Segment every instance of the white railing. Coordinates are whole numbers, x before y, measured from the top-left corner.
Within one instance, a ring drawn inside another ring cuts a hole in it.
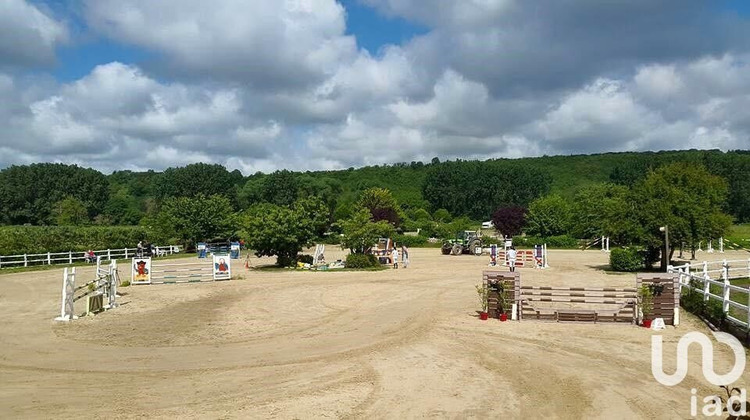
[[[729,280],[735,279],[750,278],[750,259],[730,261],[725,260],[681,265],[683,266],[668,266],[668,272],[679,275],[680,293],[684,287],[703,295],[704,302],[713,299],[721,302],[723,311],[728,319],[746,328],[750,327],[750,288],[732,285]],[[733,293],[745,294],[739,298],[731,299]],[[711,286],[715,286],[713,290],[720,289],[720,295],[712,292]]]
[[[94,250],[95,257],[90,262],[86,251],[73,251],[52,253],[52,252],[37,254],[24,254],[4,256],[0,256],[0,268],[36,265],[71,264],[82,261],[95,263],[98,256],[105,260],[135,257],[137,252],[137,248],[125,248],[119,249]],[[180,252],[177,245],[155,246],[155,256],[169,255]]]

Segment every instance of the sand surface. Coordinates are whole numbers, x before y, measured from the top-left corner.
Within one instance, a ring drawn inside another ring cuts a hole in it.
[[[319,272],[246,270],[236,263],[234,270],[244,279],[214,283],[123,287],[120,308],[65,324],[52,321],[59,313],[62,269],[0,275],[0,418],[326,418],[690,418],[691,387],[700,398],[720,392],[703,378],[697,345],[691,350],[688,377],[674,388],[658,384],[651,375],[651,335],[658,333],[631,325],[481,321],[476,317],[477,299],[474,285],[480,282],[489,257],[441,256],[439,249],[412,249],[410,268],[377,272]],[[551,251],[549,270],[520,269],[523,284],[573,286],[635,286],[634,274],[606,274],[607,255],[597,251]],[[662,331],[665,344],[665,371],[674,371],[676,343],[683,334],[695,330],[709,333],[702,323],[682,311],[682,325]],[[726,373],[735,359],[727,346],[715,346],[716,373]],[[748,253],[704,254],[699,259],[748,258]],[[79,282],[93,276],[93,268],[79,269]],[[345,255],[329,245],[328,260]],[[269,264],[270,259],[254,259],[253,264]],[[736,386],[746,386],[747,375]]]

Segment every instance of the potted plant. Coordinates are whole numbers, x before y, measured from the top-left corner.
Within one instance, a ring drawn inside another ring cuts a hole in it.
[[[484,283],[475,286],[477,291],[481,309],[480,314],[480,320],[488,320],[488,301],[489,289],[486,283]]]
[[[653,296],[652,288],[646,285],[642,285],[638,292],[638,302],[639,310],[641,317],[641,325],[646,328],[651,328],[651,321],[652,321],[650,317],[653,310]]]

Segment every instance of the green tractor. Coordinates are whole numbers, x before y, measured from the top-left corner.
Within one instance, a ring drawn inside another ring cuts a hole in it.
[[[482,255],[482,241],[478,232],[474,231],[462,231],[457,234],[455,239],[444,240],[441,250],[443,255],[459,255],[467,253],[477,255]]]

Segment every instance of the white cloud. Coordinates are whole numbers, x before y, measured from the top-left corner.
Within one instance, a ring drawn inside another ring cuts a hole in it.
[[[170,0],[160,1],[140,0],[124,2],[117,0],[91,0],[86,2],[86,15],[90,25],[102,33],[120,41],[145,47],[164,53],[169,60],[164,65],[172,75],[182,74],[186,76],[249,83],[257,89],[296,89],[322,81],[337,70],[340,62],[356,56],[355,39],[345,35],[345,13],[343,7],[334,0],[287,0],[283,1],[247,0],[228,0],[209,2],[201,0]]]
[[[24,0],[0,0],[0,66],[21,67],[52,64],[55,56],[54,50],[59,43],[64,42],[68,39],[68,30],[64,24],[45,14],[36,6]]]
[[[346,33],[346,12],[335,0],[242,1],[238,0],[134,1],[92,0],[84,2],[84,15],[91,28],[117,42],[151,50],[155,54],[142,64],[102,63],[80,79],[59,85],[38,75],[2,70],[0,78],[0,124],[0,166],[37,160],[63,160],[107,170],[161,168],[198,161],[217,162],[247,173],[285,168],[299,170],[326,169],[414,160],[535,156],[543,154],[690,148],[750,148],[750,71],[748,49],[739,36],[724,37],[722,33],[744,34],[748,23],[698,15],[701,2],[686,0],[679,9],[665,2],[605,2],[586,0],[567,5],[501,0],[438,1],[432,8],[417,0],[366,0],[383,13],[425,23],[431,31],[402,45],[387,45],[375,55],[356,49],[355,39]],[[61,28],[50,37],[39,35],[42,55],[53,57],[53,47],[66,37],[64,27],[24,1],[5,2],[39,14],[48,26]]]

